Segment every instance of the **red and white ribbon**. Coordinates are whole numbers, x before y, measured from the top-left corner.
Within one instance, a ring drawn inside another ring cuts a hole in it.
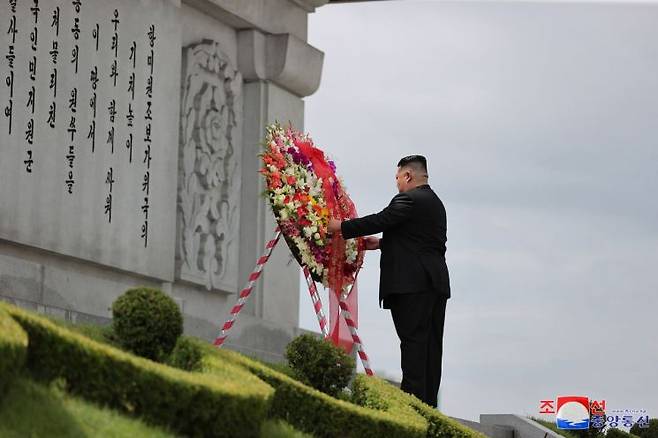
[[[329,330],[326,317],[324,313],[320,295],[319,294],[315,282],[312,278],[309,271],[308,267],[304,265],[303,269],[304,275],[307,282],[309,291],[314,308],[320,327],[322,334],[325,339],[329,337]]]
[[[362,342],[359,336],[354,322],[346,302],[341,298],[339,301],[340,310],[341,310],[340,314],[345,320],[351,335],[353,341],[356,346],[358,354],[367,375],[371,376],[375,375],[370,366],[368,357],[366,353]]]
[[[269,259],[274,248],[278,242],[281,236],[281,231],[277,226],[273,237],[266,245],[263,254],[258,260],[255,268],[249,277],[247,284],[240,293],[237,301],[230,311],[230,316],[223,326],[220,334],[214,342],[214,345],[221,349],[228,335],[229,330],[233,327],[240,312],[244,306],[254,287],[261,274],[263,268]],[[369,360],[357,331],[356,326],[353,320],[347,304],[342,298],[339,300],[340,314],[345,320],[355,345],[357,349],[357,353],[364,367],[366,374],[372,376],[374,374],[369,364]],[[309,291],[322,333],[325,338],[329,338],[329,331],[327,321],[323,309],[321,299],[314,281],[311,277],[308,268],[304,265],[303,270],[309,289]]]
[[[220,334],[213,343],[220,349],[228,336],[228,332],[234,325],[238,315],[242,309],[253,289],[256,282],[259,278],[264,265],[266,264],[274,248],[278,242],[281,236],[281,232],[279,227],[277,227],[273,237],[266,245],[265,249],[262,255],[258,260],[255,268],[249,277],[248,281],[244,289],[240,292],[238,300],[231,310],[230,312],[230,316],[223,326]]]
[[[339,301],[340,312],[339,319],[341,315],[345,320],[357,350],[357,353],[363,364],[366,374],[372,376],[374,373],[370,366],[368,357],[358,334],[355,322],[353,320],[347,304],[342,297]],[[327,322],[324,314],[320,297],[316,285],[309,272],[308,267],[304,266],[303,270],[309,289],[309,291],[320,326],[322,332],[325,339],[329,337],[329,332]]]

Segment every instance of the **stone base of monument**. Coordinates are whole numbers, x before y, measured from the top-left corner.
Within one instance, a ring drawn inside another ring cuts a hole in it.
[[[227,341],[225,345],[231,349],[252,357],[269,362],[283,362],[282,352],[291,339],[308,331],[298,328],[292,328],[292,331],[284,330],[274,324],[267,326],[260,319],[247,315],[241,318],[242,330],[236,329],[233,334],[236,338]],[[3,294],[0,294],[0,300],[45,315],[53,317],[77,324],[111,325],[111,318],[91,314],[53,305],[46,305],[36,302]],[[185,333],[194,336],[210,340],[216,332],[216,327],[205,321],[201,321],[188,315],[185,319]]]
[[[111,306],[115,299],[129,288],[138,285],[158,287],[174,298],[183,312],[185,334],[212,341],[216,337],[222,321],[235,298],[235,293],[213,292],[188,284],[158,282],[94,264],[79,261],[25,246],[10,244],[0,240],[0,299],[42,314],[49,315],[75,323],[106,325],[111,323]],[[297,325],[297,306],[293,305],[288,317],[266,319],[258,315],[259,309],[267,300],[257,296],[249,309],[242,314],[227,343],[227,347],[267,361],[281,362],[286,345],[301,332]],[[276,315],[277,309],[273,306],[265,314]],[[287,295],[299,291],[294,287],[290,287]],[[293,284],[299,277],[291,277],[289,281]],[[291,299],[295,305],[295,295]]]
[[[523,416],[512,414],[480,414],[480,422],[472,421],[454,417],[452,418],[470,428],[478,431],[492,438],[560,438],[562,436],[534,421]]]

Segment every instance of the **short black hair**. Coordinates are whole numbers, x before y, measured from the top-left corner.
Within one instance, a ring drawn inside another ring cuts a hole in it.
[[[398,163],[397,167],[405,167],[410,165],[414,170],[421,171],[427,175],[427,161],[425,157],[421,155],[410,155],[402,158]]]

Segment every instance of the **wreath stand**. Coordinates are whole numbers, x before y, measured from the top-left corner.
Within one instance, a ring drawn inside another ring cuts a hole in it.
[[[244,306],[262,272],[263,267],[267,262],[274,248],[277,244],[282,234],[280,228],[276,227],[273,237],[266,245],[263,253],[257,261],[256,265],[249,277],[246,285],[239,294],[236,304],[232,307],[229,317],[222,327],[221,333],[214,342],[214,345],[221,349],[227,337],[230,330],[234,325],[240,312]],[[339,309],[336,324],[340,323],[340,318],[343,318],[348,328],[358,355],[363,365],[366,374],[370,376],[374,374],[369,364],[369,360],[359,336],[347,302],[344,296],[341,295],[338,300]],[[312,278],[307,266],[302,266],[303,270],[313,305],[323,337],[326,339],[330,338],[328,324],[325,316],[321,299],[316,286],[315,282]]]

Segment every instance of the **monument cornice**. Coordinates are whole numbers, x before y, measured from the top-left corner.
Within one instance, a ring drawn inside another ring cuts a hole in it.
[[[316,8],[320,7],[330,2],[330,0],[289,0],[298,5],[308,12],[314,12]]]
[[[238,30],[247,29],[257,29],[265,33],[278,34],[290,33],[305,42],[307,38],[307,14],[315,9],[308,10],[314,4],[320,4],[322,0],[255,0],[251,1],[237,0],[182,0],[182,2],[211,16]]]
[[[300,97],[304,97],[313,94],[318,88],[320,84],[324,53],[291,34],[265,34],[257,30],[243,30],[238,33],[238,67],[245,81],[270,81],[276,84]]]

